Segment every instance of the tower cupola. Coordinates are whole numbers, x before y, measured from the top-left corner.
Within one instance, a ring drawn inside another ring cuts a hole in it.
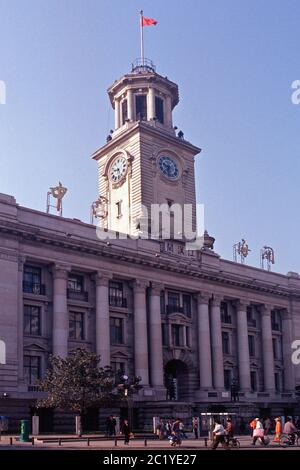
[[[178,86],[167,78],[157,74],[153,62],[147,59],[138,59],[132,65],[131,73],[125,75],[118,79],[109,87],[108,92],[110,100],[115,112],[115,130],[111,137],[113,138],[121,132],[128,129],[132,124],[142,120],[152,126],[157,127],[173,134],[175,133],[172,122],[172,111],[179,101]]]

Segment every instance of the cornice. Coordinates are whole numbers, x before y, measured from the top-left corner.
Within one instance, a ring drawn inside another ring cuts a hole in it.
[[[276,287],[256,279],[254,283],[248,274],[247,279],[228,273],[213,271],[201,265],[197,260],[185,259],[180,257],[181,262],[178,264],[178,256],[174,255],[170,256],[164,254],[164,257],[157,258],[154,254],[139,253],[129,248],[127,249],[112,244],[108,246],[105,242],[79,239],[68,237],[55,233],[49,233],[46,229],[38,228],[26,224],[13,221],[0,220],[0,233],[11,236],[18,237],[20,241],[55,247],[55,249],[59,248],[73,252],[77,252],[118,261],[118,263],[122,262],[145,266],[156,269],[181,274],[213,283],[218,286],[222,285],[262,293],[269,294],[287,299],[300,300],[300,290],[281,286]],[[13,255],[11,260],[15,259]]]

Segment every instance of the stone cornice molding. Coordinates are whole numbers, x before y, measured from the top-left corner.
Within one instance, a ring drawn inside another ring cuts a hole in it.
[[[274,286],[258,280],[254,284],[251,279],[240,276],[239,278],[230,273],[217,273],[201,265],[198,260],[185,259],[180,256],[181,263],[178,263],[179,256],[164,254],[164,257],[158,258],[151,254],[140,254],[129,248],[128,251],[113,245],[109,246],[104,242],[100,242],[96,240],[72,238],[67,237],[61,234],[55,234],[44,229],[33,228],[26,224],[18,222],[5,220],[0,220],[0,231],[6,236],[10,235],[14,237],[18,236],[23,242],[36,243],[49,248],[52,246],[56,251],[60,249],[69,250],[71,254],[76,251],[81,254],[118,261],[121,259],[134,265],[142,265],[161,270],[165,272],[176,272],[180,274],[220,285],[246,290],[249,292],[272,295],[287,300],[300,302],[300,289],[291,288],[284,286]],[[11,255],[0,250],[0,258],[17,261],[17,255]],[[53,260],[46,260],[50,264]],[[79,224],[75,220],[74,224]]]

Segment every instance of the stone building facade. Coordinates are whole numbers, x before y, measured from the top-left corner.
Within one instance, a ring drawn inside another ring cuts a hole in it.
[[[194,228],[196,224],[195,199],[194,156],[201,151],[175,132],[172,122],[172,111],[178,102],[178,86],[156,73],[153,66],[139,65],[109,88],[109,94],[116,116],[115,129],[105,145],[93,154],[99,168],[99,192],[111,209],[101,220],[102,229],[126,233],[137,237],[100,239],[94,226],[77,220],[60,217],[19,206],[12,196],[0,194],[0,339],[6,347],[6,362],[0,365],[0,413],[16,419],[28,417],[41,393],[35,383],[45,372],[49,353],[65,357],[74,347],[83,346],[100,354],[102,365],[108,365],[131,376],[137,375],[142,378],[142,389],[134,401],[135,414],[138,424],[149,423],[154,415],[191,417],[216,405],[244,414],[298,414],[295,387],[300,384],[300,368],[291,363],[292,341],[300,337],[300,278],[297,273],[279,274],[225,260],[214,252],[211,239],[206,235],[201,250],[187,250],[183,241],[172,238],[145,239],[140,234],[144,215],[141,206],[148,207],[151,220],[151,204],[192,204],[191,223]],[[61,430],[66,420],[59,413],[54,416],[54,428]],[[232,386],[238,382],[239,402],[232,402]],[[45,428],[50,426],[49,412],[44,411]]]

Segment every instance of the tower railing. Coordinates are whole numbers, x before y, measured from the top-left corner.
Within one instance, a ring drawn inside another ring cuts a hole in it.
[[[137,58],[132,64],[132,70],[131,68],[132,73],[139,73],[150,72],[154,73],[156,72],[156,68],[152,60],[145,58]]]

